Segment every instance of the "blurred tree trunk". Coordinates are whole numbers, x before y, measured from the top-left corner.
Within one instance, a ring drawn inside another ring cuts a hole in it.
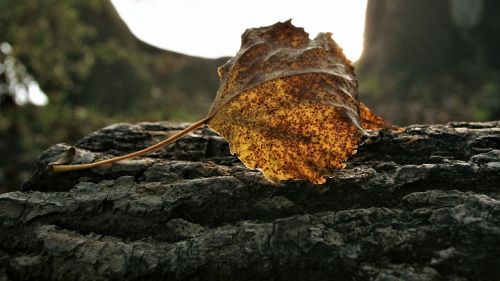
[[[458,119],[475,120],[500,118],[500,83],[497,77],[500,70],[500,58],[495,52],[500,49],[500,1],[490,0],[452,0],[448,1],[414,0],[403,1],[389,0],[369,0],[366,15],[365,40],[364,52],[359,62],[359,71],[360,91],[365,100],[386,117],[397,123],[430,122],[442,122]]]

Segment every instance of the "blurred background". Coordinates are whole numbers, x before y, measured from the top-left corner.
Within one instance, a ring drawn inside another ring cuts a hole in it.
[[[451,121],[483,121],[500,119],[500,23],[500,0],[460,0],[438,1],[431,0],[303,1],[276,1],[282,8],[268,7],[265,1],[250,8],[237,5],[238,1],[198,1],[118,0],[114,1],[92,0],[81,1],[73,0],[0,0],[0,193],[17,189],[30,174],[38,155],[49,146],[60,142],[73,143],[92,131],[117,122],[162,121],[193,121],[205,116],[216,93],[218,84],[216,69],[238,50],[240,35],[245,28],[267,25],[292,18],[295,25],[302,26],[314,37],[318,31],[330,31],[356,66],[360,97],[374,112],[399,125],[418,123],[441,123]],[[322,7],[322,3],[331,2],[332,7]],[[293,14],[292,7],[297,7],[300,14]],[[172,2],[189,3],[178,7]]]

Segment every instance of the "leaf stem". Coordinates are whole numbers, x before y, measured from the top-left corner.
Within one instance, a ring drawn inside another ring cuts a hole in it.
[[[207,124],[211,117],[206,117],[194,123],[190,126],[181,131],[165,140],[141,150],[125,155],[92,163],[84,164],[68,165],[64,165],[53,163],[49,164],[48,167],[49,171],[56,173],[59,172],[63,172],[81,170],[88,169],[96,167],[103,165],[110,164],[120,161],[135,157],[140,156],[158,149],[162,147],[170,144],[176,141],[181,138],[187,134],[204,125]]]

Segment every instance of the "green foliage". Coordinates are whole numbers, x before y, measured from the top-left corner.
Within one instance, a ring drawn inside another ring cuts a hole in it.
[[[14,55],[22,61],[28,67],[28,71],[33,74],[47,92],[58,91],[72,86],[88,73],[95,59],[91,48],[85,47],[87,42],[92,40],[96,35],[95,28],[81,22],[76,5],[77,1],[65,1],[49,0],[45,1],[3,0],[0,5],[0,10],[7,11],[0,14],[1,38],[12,45],[14,51]]]
[[[29,105],[20,106],[13,102],[15,93],[0,90],[0,152],[4,156],[0,162],[0,190],[15,189],[28,174],[32,164],[41,150],[59,142],[72,143],[94,130],[115,122],[157,121],[161,120],[190,121],[205,115],[217,89],[216,67],[225,61],[199,59],[168,52],[146,45],[135,38],[120,18],[109,1],[91,0],[84,1],[70,0],[66,1],[52,0],[37,1],[25,0],[1,0],[0,6],[0,43],[7,42],[12,46],[11,56],[22,68],[16,75],[21,79],[29,76],[39,83],[41,88],[49,98],[49,104],[43,108]],[[0,73],[0,88],[4,89],[8,82],[6,77]],[[0,69],[5,58],[0,55]]]

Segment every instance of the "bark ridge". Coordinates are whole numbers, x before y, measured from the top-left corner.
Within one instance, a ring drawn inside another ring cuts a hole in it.
[[[274,184],[267,181],[259,171],[246,169],[229,151],[226,141],[207,128],[199,129],[173,145],[144,157],[102,168],[54,175],[47,174],[45,166],[59,157],[68,147],[64,143],[51,147],[40,156],[33,175],[20,191],[0,195],[0,280],[194,280],[470,280],[496,280],[500,274],[500,121],[483,123],[450,123],[443,125],[412,125],[399,132],[383,131],[372,133],[349,161],[346,169],[338,171],[323,185],[314,185],[305,181],[291,181]],[[158,122],[113,125],[88,135],[77,144],[76,160],[87,162],[144,148],[186,126]]]

